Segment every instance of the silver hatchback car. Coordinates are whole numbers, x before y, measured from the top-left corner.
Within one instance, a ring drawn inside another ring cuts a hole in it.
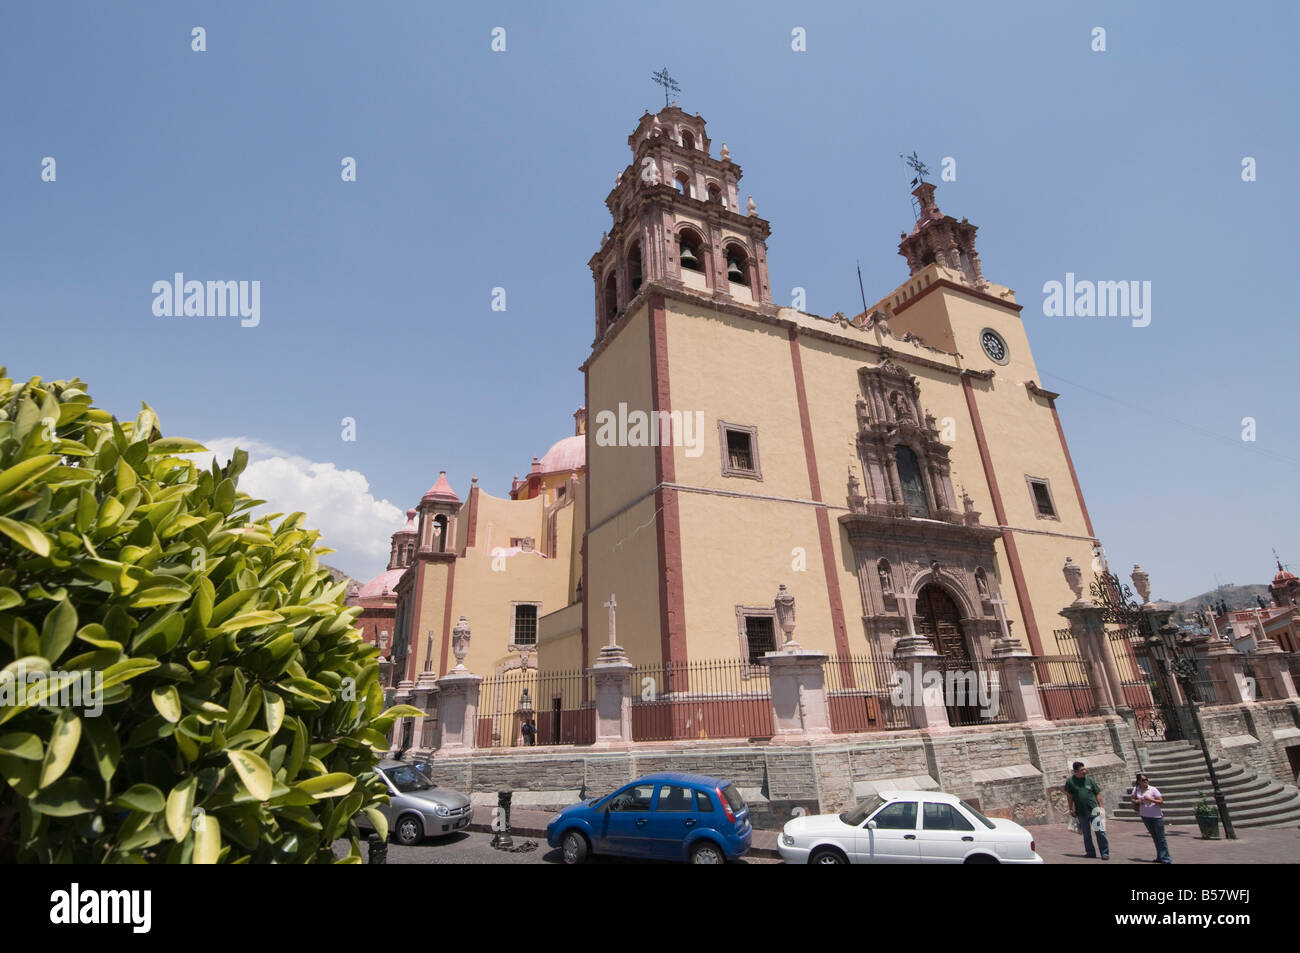
[[[473,808],[470,798],[453,790],[439,787],[431,781],[412,763],[384,759],[377,767],[377,775],[382,778],[389,792],[389,804],[378,807],[388,821],[390,830],[400,844],[410,846],[418,843],[425,837],[446,835],[465,829],[472,822]],[[363,814],[357,817],[358,825],[369,827]]]

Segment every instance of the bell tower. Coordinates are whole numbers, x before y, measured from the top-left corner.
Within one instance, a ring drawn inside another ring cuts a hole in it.
[[[772,304],[765,250],[770,224],[758,216],[751,196],[742,204],[739,182],[742,174],[724,142],[718,157],[714,159],[704,121],[698,114],[691,116],[674,104],[655,114],[645,112],[627,141],[634,157],[630,165],[617,175],[615,186],[605,200],[613,219],[612,229],[602,237],[600,250],[589,260],[595,287],[595,330],[598,343],[627,311],[647,283],[658,282],[670,288],[685,288],[723,300],[760,306]]]
[[[976,226],[963,219],[959,222],[951,216],[941,213],[935,201],[935,186],[922,179],[912,193],[919,205],[919,217],[911,233],[902,235],[898,253],[907,259],[910,274],[914,275],[930,264],[936,263],[961,276],[962,283],[976,290],[982,290],[986,285],[975,243]]]

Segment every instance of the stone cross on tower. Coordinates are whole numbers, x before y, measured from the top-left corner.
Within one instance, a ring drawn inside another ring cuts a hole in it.
[[[611,593],[610,600],[603,604],[609,611],[609,647],[612,648],[616,646],[616,636],[615,621],[616,603],[615,594]]]

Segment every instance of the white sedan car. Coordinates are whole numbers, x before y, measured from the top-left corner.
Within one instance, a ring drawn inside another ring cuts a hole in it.
[[[786,863],[813,864],[878,863],[1042,863],[1031,834],[1022,826],[1007,819],[990,819],[956,796],[934,791],[898,791],[874,796],[854,809],[841,814],[797,817],[786,824],[779,842],[779,852]]]

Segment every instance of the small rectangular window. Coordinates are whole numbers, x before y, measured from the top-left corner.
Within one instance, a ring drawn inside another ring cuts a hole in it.
[[[532,604],[524,605],[515,606],[514,632],[512,641],[514,645],[535,645],[537,640],[537,606]]]
[[[748,661],[752,664],[757,664],[765,653],[775,651],[774,619],[767,616],[748,616],[745,621],[745,625],[748,654]]]
[[[740,477],[762,480],[757,441],[757,427],[718,421],[718,428],[723,476]]]
[[[749,434],[740,431],[728,430],[727,434],[728,454],[731,468],[742,470],[753,470],[752,462],[751,439]]]
[[[1041,518],[1057,518],[1057,514],[1052,497],[1048,481],[1044,479],[1027,477],[1027,481],[1030,488],[1037,516]]]
[[[714,807],[712,799],[707,793],[698,790],[695,792],[696,808],[698,812],[710,812],[714,811]]]

